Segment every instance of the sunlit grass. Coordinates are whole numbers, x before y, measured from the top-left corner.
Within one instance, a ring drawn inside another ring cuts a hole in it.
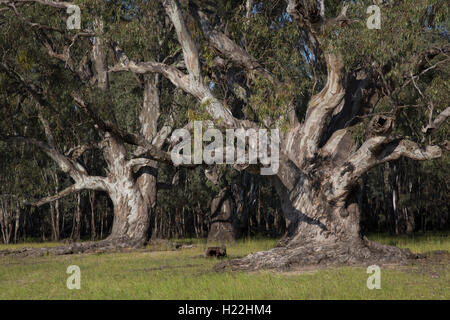
[[[19,242],[21,243],[13,244],[7,244],[9,245],[4,244],[0,244],[0,250],[11,250],[23,248],[31,248],[52,247],[61,246],[65,244],[61,242],[24,242],[26,243]]]
[[[92,254],[27,258],[0,257],[0,299],[449,299],[450,266],[435,266],[423,271],[416,266],[403,268],[382,268],[382,290],[367,290],[366,283],[368,275],[365,268],[344,267],[299,273],[289,273],[259,272],[255,273],[237,272],[216,273],[211,270],[217,260],[204,258],[203,253],[207,245],[204,239],[183,239],[179,242],[192,243],[195,247],[179,250],[171,250],[149,246],[139,251],[109,254]],[[395,241],[400,246],[410,247],[414,251],[419,252],[449,248],[448,237],[434,235],[417,238],[396,238],[383,235],[374,235],[369,238],[384,242]],[[230,258],[242,256],[252,252],[270,249],[277,243],[275,239],[251,239],[240,241],[226,248]],[[81,290],[66,289],[66,270],[69,265],[78,265],[81,270]],[[36,244],[33,246],[42,246],[48,244]],[[13,245],[15,249],[21,245]]]
[[[445,250],[450,251],[450,238],[448,233],[436,233],[417,233],[413,235],[391,236],[387,234],[371,234],[368,238],[375,241],[385,244],[396,246],[403,248],[409,248],[412,252],[417,253],[423,253],[436,250]]]

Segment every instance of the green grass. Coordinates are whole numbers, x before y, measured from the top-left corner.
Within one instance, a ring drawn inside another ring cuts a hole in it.
[[[23,248],[32,248],[51,247],[55,247],[64,245],[64,243],[54,242],[24,242],[26,243],[8,244],[9,245],[4,244],[0,244],[0,250],[13,250]]]
[[[448,233],[417,233],[413,235],[409,236],[390,236],[387,234],[373,234],[368,237],[372,240],[385,244],[396,246],[403,248],[409,248],[412,252],[417,253],[423,253],[436,250],[445,250],[450,251],[450,238]]]
[[[448,265],[437,265],[398,267],[383,267],[381,277],[381,290],[369,290],[366,286],[367,274],[365,268],[346,267],[295,273],[260,272],[256,273],[236,272],[214,273],[211,268],[218,260],[201,257],[207,243],[203,240],[184,240],[193,243],[195,247],[187,249],[168,251],[161,247],[149,247],[135,252],[107,254],[92,254],[61,256],[50,256],[31,258],[18,258],[6,257],[0,258],[0,299],[450,299],[450,270]],[[450,238],[445,235],[423,235],[412,238],[405,237],[399,238],[389,237],[385,235],[372,235],[371,239],[410,248],[417,253],[432,250],[450,250]],[[230,258],[242,256],[249,253],[272,248],[277,241],[272,239],[258,239],[241,241],[226,248]],[[66,268],[70,265],[78,265],[81,270],[81,290],[66,289]],[[21,245],[7,246],[1,245],[0,249],[19,247]],[[32,246],[46,246],[47,243]]]

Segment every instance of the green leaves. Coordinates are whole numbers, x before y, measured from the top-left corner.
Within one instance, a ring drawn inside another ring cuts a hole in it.
[[[249,99],[249,105],[253,112],[257,115],[258,119],[261,123],[268,117],[274,120],[274,124],[283,125],[276,122],[283,117],[283,121],[287,121],[286,116],[289,110],[290,103],[293,99],[295,89],[293,84],[291,83],[275,86],[266,78],[256,77],[256,78],[252,87],[252,94]]]

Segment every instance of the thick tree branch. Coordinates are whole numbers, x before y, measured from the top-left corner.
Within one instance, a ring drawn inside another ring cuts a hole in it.
[[[198,98],[202,104],[204,104],[208,112],[214,119],[224,123],[231,127],[236,127],[236,120],[232,115],[231,111],[226,108],[220,101],[215,98],[211,91],[203,82],[200,65],[198,50],[185,23],[177,0],[166,0],[163,1],[165,9],[175,28],[179,42],[182,48],[184,60],[189,73],[190,85],[189,92]]]
[[[251,17],[254,5],[254,0],[246,0],[246,18],[249,19]]]
[[[128,60],[128,63],[124,65],[121,63],[109,68],[109,72],[121,72],[128,71],[139,74],[158,73],[162,75],[172,82],[172,84],[186,92],[194,95],[197,93],[190,88],[192,88],[189,77],[181,71],[175,67],[161,63],[155,62],[141,62],[137,63],[133,61]]]
[[[241,47],[223,33],[217,30],[212,27],[206,14],[196,7],[193,6],[191,11],[196,18],[202,30],[203,34],[213,48],[215,48],[222,55],[237,65],[243,67],[247,71],[251,78],[254,78],[256,74],[264,78],[268,79],[274,84],[276,81],[270,72],[263,68],[255,58],[249,54]]]
[[[139,149],[139,153],[136,154],[134,158],[130,159],[128,162],[128,167],[148,165],[152,161],[156,161],[169,164],[174,166],[170,153],[162,150],[152,145]],[[191,168],[198,166],[199,165],[193,164],[185,164],[181,163],[179,166]]]
[[[38,117],[41,123],[44,128],[44,130],[47,140],[48,143],[51,148],[56,149],[56,143],[48,121],[42,114],[40,111]]]
[[[73,184],[73,185],[52,196],[45,197],[34,203],[31,204],[34,206],[39,207],[43,205],[60,199],[68,195],[78,191],[82,190],[82,188],[80,188],[78,184]]]
[[[439,128],[447,119],[450,115],[450,107],[448,107],[443,111],[431,122],[425,127],[422,128],[422,132],[426,134],[430,134],[433,131]]]
[[[173,119],[174,118],[170,117],[169,121],[165,124],[163,126],[158,132],[155,136],[152,141],[152,144],[158,148],[161,148],[168,139],[173,130]]]
[[[144,138],[134,134],[125,131],[113,125],[102,120],[97,114],[77,93],[73,92],[72,96],[74,100],[77,104],[94,122],[99,129],[103,132],[108,132],[125,142],[129,144],[136,145],[145,145]]]
[[[19,136],[0,136],[0,140],[7,141],[23,142],[25,143],[34,145],[38,147],[42,150],[56,162],[59,166],[63,172],[68,173],[75,172],[79,174],[86,174],[85,169],[80,166],[80,168],[73,163],[70,159],[64,156],[51,147],[45,143],[41,141],[34,138]]]
[[[184,60],[189,73],[190,78],[192,83],[198,85],[202,84],[201,70],[198,50],[196,45],[193,40],[191,35],[185,23],[177,0],[164,0],[164,5],[167,14],[171,20],[175,28],[178,39],[183,51]]]
[[[75,161],[79,159],[86,151],[94,148],[98,148],[101,149],[102,147],[102,143],[92,143],[94,144],[86,145],[82,145],[74,146],[64,153],[66,155],[64,156],[70,157]]]
[[[94,28],[97,34],[94,41],[92,53],[94,65],[94,68],[96,72],[96,79],[98,83],[98,87],[103,90],[107,89],[109,85],[108,76],[107,64],[106,59],[106,50],[103,37],[103,33],[104,25],[103,20],[99,17],[95,17],[93,22]]]
[[[0,4],[4,4],[25,3],[36,3],[56,8],[66,9],[74,5],[70,2],[61,1],[47,0],[2,0],[4,1],[0,1]]]
[[[442,149],[438,146],[430,146],[422,147],[412,141],[405,139],[393,139],[383,136],[376,136],[366,141],[354,154],[350,155],[347,161],[341,166],[330,173],[332,189],[328,194],[328,198],[331,200],[345,199],[348,194],[361,176],[377,165],[404,157],[420,161],[438,158],[442,156]]]
[[[86,189],[91,190],[104,191],[108,191],[109,185],[105,177],[95,176],[86,176],[86,177],[67,188],[56,194],[51,196],[45,197],[34,203],[31,204],[38,207],[43,205],[60,199],[70,194]]]
[[[301,128],[301,136],[299,144],[301,157],[300,164],[302,164],[307,160],[313,158],[318,150],[320,141],[329,117],[333,112],[337,108],[344,102],[345,90],[343,82],[343,63],[340,56],[332,54],[326,54],[327,66],[328,72],[327,83],[320,93],[312,97],[309,103],[305,120]]]

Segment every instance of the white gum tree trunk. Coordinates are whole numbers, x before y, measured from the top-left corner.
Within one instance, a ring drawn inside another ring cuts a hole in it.
[[[87,145],[76,146],[64,154],[57,149],[48,121],[41,116],[39,118],[46,134],[47,143],[35,139],[20,137],[10,137],[11,140],[30,143],[39,147],[57,163],[62,171],[68,174],[75,181],[73,185],[61,191],[55,195],[44,198],[33,204],[38,206],[55,201],[67,195],[85,189],[103,191],[108,194],[114,206],[114,218],[111,234],[103,241],[93,247],[114,245],[125,246],[141,246],[147,239],[151,216],[156,206],[157,182],[157,162],[145,156],[130,156],[125,148],[125,144],[130,142],[120,134],[117,124],[110,125],[103,122],[80,96],[73,94],[74,99],[79,105],[94,121],[102,139],[98,145]],[[158,121],[160,114],[160,107],[158,83],[160,76],[156,74],[144,75],[143,90],[143,103],[139,117],[141,128],[139,136],[142,141],[147,141],[156,151],[162,147],[172,129],[168,123],[158,131]],[[104,91],[109,91],[109,80],[107,64],[107,48],[102,37],[103,31],[103,23],[100,19],[96,18],[93,25],[97,35],[93,42],[91,57],[95,71],[94,77],[90,82],[96,82],[98,88]],[[78,160],[85,150],[97,147],[101,147],[107,166],[107,176],[95,176],[89,175],[86,169]],[[138,146],[134,154],[140,155],[142,148]],[[88,250],[90,246],[86,245],[81,248]],[[128,134],[128,137],[135,137],[139,135]]]
[[[108,167],[114,174],[107,178],[112,180],[111,186],[107,189],[114,206],[114,220],[111,234],[108,239],[116,240],[119,239],[126,240],[130,240],[138,245],[146,241],[151,217],[154,212],[156,204],[157,186],[157,161],[148,161],[145,165],[131,166],[123,156],[125,153],[124,146],[112,140],[111,144],[106,156],[109,158]],[[141,133],[147,140],[151,141],[157,136],[157,123],[159,116],[159,92],[157,87],[158,79],[157,75],[145,76],[144,89],[144,100],[140,115],[141,127]]]

